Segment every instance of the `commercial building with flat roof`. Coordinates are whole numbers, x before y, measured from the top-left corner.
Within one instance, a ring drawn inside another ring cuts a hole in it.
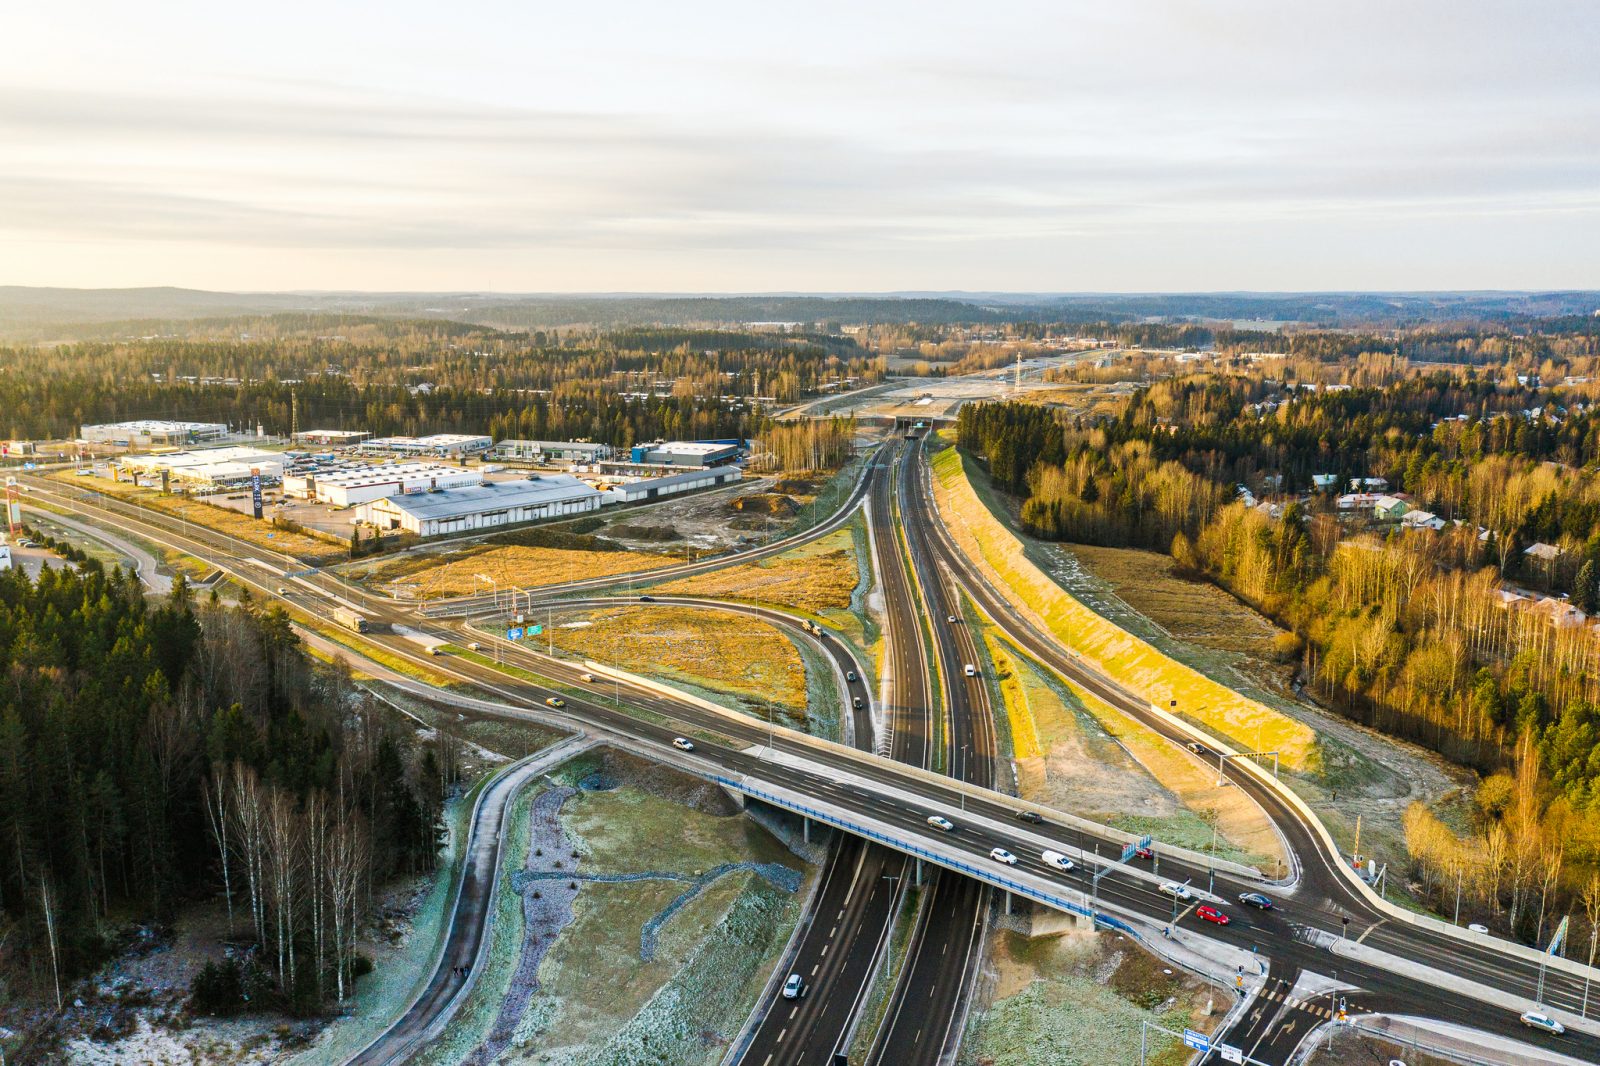
[[[570,441],[566,442],[509,439],[497,442],[490,454],[495,458],[508,460],[534,462],[566,461],[593,463],[609,459],[615,451],[608,445],[599,443]]]
[[[535,476],[527,480],[485,483],[481,486],[393,496],[362,504],[357,510],[357,519],[384,530],[405,530],[422,537],[447,535],[578,514],[599,509],[603,495],[589,485],[567,474]]]
[[[123,457],[117,463],[120,468],[136,474],[155,475],[166,473],[169,478],[193,486],[238,484],[248,480],[258,470],[263,479],[276,482],[284,473],[284,462],[280,454],[243,447],[226,447],[215,449]]]
[[[659,441],[654,443],[634,445],[629,452],[633,463],[694,467],[706,467],[734,461],[741,452],[741,443],[734,441]]]
[[[645,502],[680,493],[702,489],[742,480],[744,471],[737,466],[723,466],[652,478],[647,478],[614,486],[607,490],[608,503],[634,503]]]
[[[223,439],[228,433],[227,424],[161,420],[139,420],[119,423],[87,425],[81,427],[79,437],[86,442],[111,444],[130,448],[179,446]]]
[[[459,467],[419,463],[400,463],[385,465],[365,465],[322,473],[308,472],[290,474],[284,478],[284,493],[292,498],[310,499],[340,507],[348,507],[395,495],[476,486],[483,482],[480,472]]]
[[[348,447],[356,445],[368,439],[372,435],[364,431],[319,429],[299,432],[293,435],[293,441],[298,444],[331,447]]]
[[[477,454],[488,451],[493,445],[493,439],[487,436],[452,434],[436,434],[422,437],[406,437],[402,436],[370,439],[363,442],[359,446],[362,451],[376,453],[413,455],[456,456]]]

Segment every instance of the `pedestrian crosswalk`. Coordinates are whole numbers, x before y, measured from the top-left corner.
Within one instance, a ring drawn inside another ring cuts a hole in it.
[[[1289,1010],[1299,1010],[1321,1020],[1331,1020],[1337,1016],[1336,1005],[1329,1001],[1315,1002],[1296,998],[1281,986],[1269,991],[1263,991],[1258,998],[1264,1002],[1281,1003]]]

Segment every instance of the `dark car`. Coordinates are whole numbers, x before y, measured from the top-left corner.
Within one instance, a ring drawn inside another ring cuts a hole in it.
[[[1263,910],[1272,910],[1274,905],[1271,899],[1262,894],[1253,892],[1246,892],[1237,897],[1240,903]]]
[[[1200,754],[1206,754],[1207,750],[1205,746],[1198,742],[1191,741],[1186,746],[1191,753]]]
[[[853,683],[858,680],[858,674],[853,670],[849,670],[846,675],[847,682]]]
[[[647,595],[641,595],[639,598],[639,602],[651,603],[655,602],[654,597]]]
[[[1039,825],[1045,821],[1040,814],[1031,810],[1021,810],[1016,813],[1017,819],[1029,824]]]

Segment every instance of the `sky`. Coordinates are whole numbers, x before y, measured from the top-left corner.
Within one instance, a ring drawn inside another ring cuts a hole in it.
[[[1591,0],[1329,0],[1315,4],[1218,0],[734,2],[438,2],[240,4],[61,0],[9,8],[0,37],[0,284],[106,287],[164,285],[237,290],[309,289],[677,292],[995,290],[1033,292],[1600,287],[1600,4]]]

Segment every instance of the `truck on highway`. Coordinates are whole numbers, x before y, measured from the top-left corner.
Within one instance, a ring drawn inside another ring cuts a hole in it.
[[[354,610],[344,607],[336,607],[332,614],[333,619],[339,624],[358,633],[366,633],[371,630],[371,626],[367,618]]]

